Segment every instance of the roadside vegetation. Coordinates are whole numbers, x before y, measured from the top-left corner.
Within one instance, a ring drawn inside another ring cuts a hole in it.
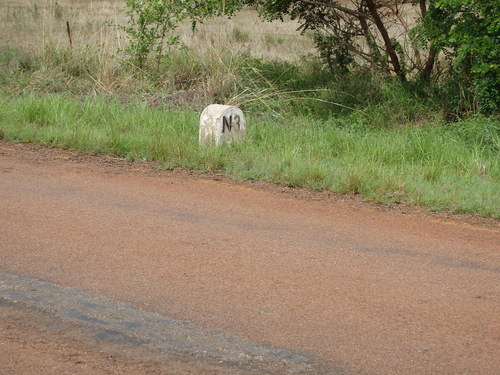
[[[434,210],[445,210],[500,218],[500,125],[496,105],[500,101],[491,87],[495,87],[495,71],[489,63],[481,84],[469,85],[456,74],[457,69],[445,59],[437,60],[434,72],[424,79],[413,78],[422,73],[415,64],[414,73],[404,69],[405,79],[396,78],[404,73],[382,63],[385,73],[371,64],[357,63],[342,51],[331,49],[315,31],[295,32],[300,23],[282,14],[286,22],[262,22],[253,9],[244,8],[229,19],[215,16],[221,11],[214,8],[197,17],[197,26],[193,31],[190,17],[179,16],[178,24],[147,41],[134,34],[133,1],[129,3],[129,14],[121,1],[7,1],[2,7],[0,42],[0,138],[13,142],[36,142],[51,147],[64,147],[97,154],[106,153],[133,160],[155,160],[160,168],[169,169],[179,167],[206,173],[222,173],[242,179],[264,180],[288,186],[298,186],[347,194],[359,194],[368,200],[388,204],[418,205]],[[199,147],[198,142],[199,115],[205,106],[214,103],[239,105],[247,116],[247,142],[218,147]],[[481,74],[481,67],[469,75],[470,83]],[[141,44],[146,43],[147,54],[140,56]]]

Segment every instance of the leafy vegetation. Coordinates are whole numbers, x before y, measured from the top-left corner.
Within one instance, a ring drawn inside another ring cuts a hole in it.
[[[143,69],[150,54],[154,53],[158,69],[165,54],[165,47],[179,44],[179,38],[172,33],[178,26],[179,22],[183,20],[187,14],[182,10],[186,7],[187,1],[175,2],[160,0],[126,0],[128,21],[127,26],[120,26],[124,30],[130,43],[126,51],[138,65],[138,68]]]
[[[500,109],[500,20],[498,3],[485,0],[441,0],[432,3],[421,28],[422,32],[428,39],[435,49],[444,51],[447,58],[451,60],[461,88],[472,90],[475,109],[485,113],[499,113]]]
[[[334,61],[342,68],[346,68],[351,63],[355,61],[365,62],[386,74],[394,74],[404,81],[415,69],[423,76],[428,76],[431,72],[434,63],[435,55],[432,49],[425,51],[426,47],[413,45],[409,38],[409,32],[413,24],[405,17],[400,16],[402,12],[411,12],[414,18],[421,19],[427,10],[427,2],[423,0],[415,2],[401,0],[397,1],[353,0],[341,3],[336,1],[278,0],[256,0],[248,2],[260,6],[265,17],[269,19],[281,19],[286,15],[298,20],[301,24],[300,29],[303,33],[311,29],[315,34],[317,47],[330,65]],[[412,5],[417,2],[419,6]],[[424,52],[427,57],[423,58]]]
[[[339,69],[345,71],[357,64],[366,64],[386,75],[394,75],[403,80],[419,80],[440,79],[448,85],[457,87],[460,98],[450,105],[452,111],[459,115],[478,112],[498,115],[500,108],[500,8],[498,2],[486,0],[439,0],[429,2],[425,0],[398,0],[390,1],[368,0],[352,0],[341,2],[325,0],[244,0],[243,2],[259,8],[263,17],[269,20],[282,20],[285,15],[300,21],[299,31],[303,33],[310,31],[314,32],[314,42],[319,54],[332,70]],[[435,73],[441,53],[445,54],[454,68],[444,78]]]

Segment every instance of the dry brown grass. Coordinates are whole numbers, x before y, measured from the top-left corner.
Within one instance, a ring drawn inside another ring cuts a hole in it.
[[[66,21],[70,24],[73,44],[74,48],[98,47],[108,53],[113,53],[127,43],[121,31],[108,25],[107,23],[126,24],[124,2],[120,0],[4,0],[0,6],[0,43],[24,47],[34,51],[40,51],[49,44],[57,48],[68,46],[69,42],[66,27]],[[299,35],[296,30],[299,25],[294,21],[269,23],[259,20],[255,11],[247,9],[242,11],[231,19],[223,18],[215,18],[198,25],[194,32],[189,21],[184,23],[178,29],[182,42],[193,49],[198,54],[202,56],[208,51],[231,48],[235,53],[244,52],[263,59],[280,59],[294,62],[298,57],[314,51],[309,37]]]
[[[40,1],[24,0],[6,0],[1,6],[3,15],[0,21],[0,26],[3,31],[0,35],[0,42],[19,46],[23,46],[38,50],[43,48],[46,43],[50,43],[56,46],[63,46],[68,44],[68,38],[66,28],[66,20],[70,23],[74,46],[97,45],[113,45],[120,43],[115,31],[105,25],[106,20],[113,20],[123,18],[123,2],[117,0],[113,1],[75,0],[44,0]]]
[[[153,71],[147,71],[144,77],[135,69],[123,69],[132,62],[121,51],[128,44],[122,29],[110,25],[127,25],[124,0],[3,0],[0,4],[0,47],[20,49],[18,61],[10,64],[17,67],[29,65],[34,67],[43,57],[43,63],[30,71],[28,85],[12,86],[15,90],[27,92],[68,92],[78,96],[99,95],[103,94],[125,98],[141,93],[144,98],[161,96],[162,100],[174,104],[224,102],[236,95],[240,97],[255,90],[242,84],[241,67],[246,68],[246,57],[252,56],[269,61],[281,60],[293,63],[298,61],[302,56],[314,52],[310,37],[301,35],[296,31],[298,24],[292,21],[282,22],[264,22],[259,19],[256,11],[248,9],[243,10],[230,19],[224,17],[207,20],[192,30],[190,21],[186,20],[176,31],[184,45],[189,47],[190,51],[187,55],[182,51],[172,54],[172,61],[162,66],[161,70],[147,77]],[[66,24],[70,23],[72,48],[70,46]]]
[[[256,12],[250,9],[246,9],[241,11],[229,20],[223,17],[208,20],[201,24],[197,25],[196,31],[192,31],[188,23],[183,24],[180,28],[183,42],[201,54],[205,52],[207,47],[219,50],[223,47],[239,52],[240,51],[265,60],[276,60],[295,61],[302,56],[309,53],[314,53],[310,37],[301,35],[297,31],[298,23],[293,21],[279,22],[265,22],[259,19]]]

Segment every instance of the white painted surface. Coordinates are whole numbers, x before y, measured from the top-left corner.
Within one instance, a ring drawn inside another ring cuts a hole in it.
[[[213,144],[218,145],[222,142],[230,143],[233,139],[244,139],[246,130],[245,125],[245,118],[243,113],[239,108],[231,106],[214,104],[205,108],[200,117],[199,140],[200,144],[215,143]]]

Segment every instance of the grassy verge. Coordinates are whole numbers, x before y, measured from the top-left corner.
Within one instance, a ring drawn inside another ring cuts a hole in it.
[[[107,21],[124,24],[123,1],[117,0],[47,2],[42,5],[26,0],[8,0],[2,9],[5,14],[0,35],[0,138],[15,142],[27,141],[93,153],[107,153],[134,160],[154,160],[163,168],[180,167],[203,172],[220,172],[243,179],[263,180],[284,185],[362,195],[365,199],[386,204],[406,204],[500,218],[500,124],[498,119],[478,117],[458,121],[452,110],[463,94],[458,86],[427,82],[399,82],[374,75],[369,69],[360,67],[350,72],[330,70],[314,56],[310,36],[295,33],[297,24],[290,21],[280,24],[259,22],[255,11],[247,10],[230,20],[215,19],[206,22],[193,32],[188,24],[182,25],[180,31],[185,47],[168,53],[158,66],[155,62],[141,70],[117,50],[126,44],[118,29],[107,26]],[[229,147],[200,148],[198,144],[199,115],[205,106],[213,103],[224,103],[240,106],[248,118],[247,142]],[[68,39],[66,21],[72,26],[72,46]]]
[[[484,118],[475,118],[446,126],[434,124],[424,126],[376,127],[366,119],[366,112],[354,112],[345,116],[320,119],[309,116],[296,116],[289,118],[277,118],[267,114],[248,117],[247,142],[229,147],[198,147],[198,112],[167,108],[152,108],[144,104],[124,105],[115,99],[97,98],[80,100],[63,94],[52,94],[41,97],[30,95],[18,97],[4,97],[0,104],[0,138],[15,142],[31,141],[46,145],[77,149],[92,153],[107,153],[134,160],[156,160],[162,168],[181,167],[199,171],[221,172],[243,179],[263,180],[290,186],[303,186],[318,190],[325,189],[341,193],[360,194],[368,200],[389,204],[414,204],[437,210],[449,210],[500,218],[500,131],[498,121]],[[367,113],[373,115],[371,107]]]

